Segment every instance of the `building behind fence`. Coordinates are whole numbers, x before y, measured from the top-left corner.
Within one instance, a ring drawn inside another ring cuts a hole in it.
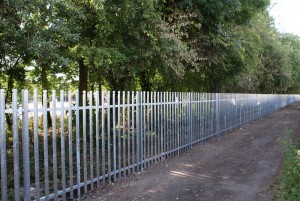
[[[12,99],[5,103],[5,91],[0,89],[0,135],[1,157],[1,200],[46,200],[62,198],[63,200],[77,198],[83,193],[100,186],[107,182],[111,183],[134,172],[139,172],[150,165],[186,151],[201,142],[223,132],[267,115],[287,105],[300,100],[300,95],[265,95],[243,94],[189,93],[171,92],[92,92],[80,94],[65,93],[61,90],[59,98],[53,90],[49,99],[46,91],[39,95],[36,90],[30,95],[26,89],[20,94],[14,89],[12,95]]]

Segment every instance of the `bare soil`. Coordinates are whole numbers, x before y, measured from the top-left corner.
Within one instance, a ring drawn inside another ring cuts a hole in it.
[[[269,201],[274,199],[271,191],[271,187],[275,180],[276,176],[280,174],[282,163],[282,150],[278,141],[289,129],[293,130],[296,138],[300,137],[300,103],[296,103],[280,110],[262,119],[253,122],[231,132],[226,133],[204,144],[197,146],[182,155],[173,157],[161,163],[149,167],[143,172],[124,178],[113,184],[108,184],[86,195],[84,200],[108,200],[185,200],[218,201]]]

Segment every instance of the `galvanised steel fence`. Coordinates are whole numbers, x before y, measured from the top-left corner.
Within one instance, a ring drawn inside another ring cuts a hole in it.
[[[5,103],[5,91],[0,89],[0,126],[1,172],[1,200],[51,200],[80,198],[81,194],[100,186],[107,182],[111,183],[134,172],[139,172],[150,165],[186,151],[201,142],[228,130],[262,117],[300,99],[300,95],[273,95],[239,94],[197,93],[163,92],[113,92],[65,93],[61,90],[59,98],[53,90],[49,99],[46,91],[39,95],[36,90],[30,95],[26,89],[20,94],[14,89],[12,93],[12,99]]]

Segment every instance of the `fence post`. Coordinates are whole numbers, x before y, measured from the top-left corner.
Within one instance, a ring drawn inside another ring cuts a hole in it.
[[[69,136],[69,165],[70,187],[70,198],[72,201],[73,197],[73,178],[73,142],[73,130],[72,132],[73,128],[72,119],[73,118],[72,111],[73,113],[74,109],[72,109],[72,94],[69,90],[68,97],[68,118]],[[71,152],[72,154],[70,154]]]
[[[5,118],[5,93],[3,89],[0,89],[0,138],[1,156],[1,191],[2,201],[7,200],[7,177],[6,150],[6,145]]]
[[[45,90],[43,90],[43,120],[44,144],[44,164],[45,180],[44,178],[45,183],[44,187],[45,193],[45,199],[48,200],[49,196],[49,189],[50,191],[49,184],[49,174],[48,153],[48,126],[47,121],[48,123],[47,116],[47,91]]]
[[[193,94],[191,91],[189,94],[188,92],[189,102],[189,116],[188,118],[190,123],[189,126],[189,144],[188,142],[189,146],[188,146],[191,150],[193,146],[192,147],[193,138],[192,140],[193,130],[192,131],[193,126],[193,122],[192,107],[192,102]]]
[[[20,173],[19,156],[20,158],[19,151],[19,142],[18,123],[18,100],[17,91],[15,88],[13,91],[12,103],[13,121],[13,144],[14,162],[14,189],[20,189]],[[20,201],[20,191],[16,190],[15,191],[15,198],[14,196],[15,201]]]
[[[142,162],[142,124],[142,110],[141,91],[139,91],[137,95],[137,117],[138,135],[138,144],[137,142],[138,148],[138,162],[137,160],[138,168],[138,172],[139,172],[143,169],[141,164]]]
[[[36,200],[40,201],[40,180],[39,161],[39,151],[38,126],[38,95],[37,90],[34,90],[34,161],[35,179],[35,186],[36,192],[35,196]]]
[[[22,106],[23,110],[22,119],[22,135],[23,155],[23,174],[24,180],[23,178],[24,186],[24,199],[25,201],[30,200],[30,168],[29,149],[29,140],[28,113],[28,90],[23,90],[22,93]]]
[[[81,174],[80,161],[80,118],[79,101],[79,97],[80,95],[78,90],[76,93],[76,106],[75,110],[76,118],[76,160],[77,180],[77,197],[80,198],[80,190],[81,192],[80,183],[81,179],[80,178]]]
[[[217,123],[216,128],[216,132],[217,134],[220,130],[220,94],[218,93],[216,93],[216,125]]]
[[[58,171],[57,165],[58,167],[57,158],[57,142],[56,121],[57,121],[56,116],[57,118],[56,109],[56,91],[54,90],[52,90],[52,135],[53,157],[52,155],[53,161],[53,172],[54,198],[55,201],[59,199],[57,199],[58,193],[58,176],[57,169]]]

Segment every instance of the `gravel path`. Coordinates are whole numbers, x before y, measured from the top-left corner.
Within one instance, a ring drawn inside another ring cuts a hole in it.
[[[270,191],[270,187],[274,181],[276,176],[280,173],[282,158],[281,148],[277,141],[287,130],[292,129],[296,137],[300,137],[300,102],[287,107],[264,118],[246,125],[234,131],[225,134],[204,144],[195,147],[182,155],[174,157],[162,163],[151,166],[141,173],[132,175],[130,177],[122,178],[116,183],[109,185],[108,184],[86,195],[84,200],[108,200],[185,200],[218,201],[267,201],[272,200],[272,195]]]

